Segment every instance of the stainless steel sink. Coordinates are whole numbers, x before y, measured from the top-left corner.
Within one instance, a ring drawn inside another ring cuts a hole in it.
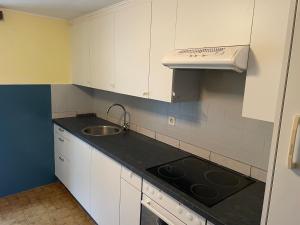
[[[103,136],[116,135],[121,133],[122,132],[122,128],[114,126],[105,126],[99,125],[101,126],[92,126],[84,128],[82,131],[83,134],[91,136]]]

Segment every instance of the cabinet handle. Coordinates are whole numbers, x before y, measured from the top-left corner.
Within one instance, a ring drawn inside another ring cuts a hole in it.
[[[64,139],[60,138],[59,139],[58,137],[59,141],[64,142]]]
[[[59,127],[59,131],[64,132],[64,129],[60,128]]]
[[[64,159],[63,158],[59,156],[59,158],[63,163],[64,161]]]
[[[298,128],[300,123],[300,115],[296,115],[294,119],[293,124],[291,136],[289,149],[288,156],[288,169],[294,169],[296,166],[294,162],[293,161],[295,149],[296,141],[298,132]]]

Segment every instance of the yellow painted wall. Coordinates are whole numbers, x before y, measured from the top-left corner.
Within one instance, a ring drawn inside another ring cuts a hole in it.
[[[0,84],[40,84],[71,83],[70,64],[70,25],[67,21],[58,19],[34,15],[13,10],[3,9],[5,20],[0,22]]]

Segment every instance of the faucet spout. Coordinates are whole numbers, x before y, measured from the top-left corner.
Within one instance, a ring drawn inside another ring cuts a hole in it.
[[[126,116],[127,112],[125,107],[122,105],[118,103],[116,103],[112,105],[107,109],[107,118],[108,116],[110,111],[113,107],[117,106],[121,108],[123,110],[124,114],[123,122],[123,126],[122,126],[124,130],[128,130],[129,128],[129,124],[130,123],[126,122]]]

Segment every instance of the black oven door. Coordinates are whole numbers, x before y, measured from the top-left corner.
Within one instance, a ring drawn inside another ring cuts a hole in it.
[[[165,222],[155,214],[148,209],[146,207],[142,206],[141,223],[141,225],[169,225]]]

